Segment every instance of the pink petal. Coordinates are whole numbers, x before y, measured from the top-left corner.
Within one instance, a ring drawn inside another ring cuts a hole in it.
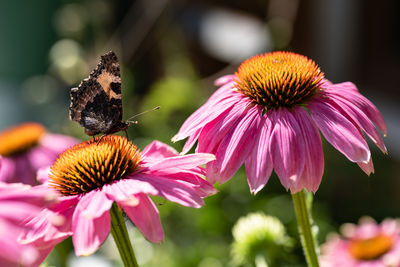
[[[321,182],[323,174],[324,168],[324,161],[322,145],[320,135],[318,129],[307,112],[301,107],[296,107],[292,112],[292,113],[297,121],[303,136],[304,144],[304,149],[305,163],[303,172],[296,187],[291,187],[291,194],[301,191],[303,189],[310,191],[316,192]]]
[[[217,158],[217,164],[219,171],[219,176],[218,180],[222,183],[230,179],[243,163],[245,159],[249,156],[249,154],[254,147],[255,138],[258,133],[258,129],[262,115],[262,109],[257,106],[253,106],[245,113],[243,117],[227,136],[225,136],[218,148],[216,156]]]
[[[147,166],[150,173],[151,171],[156,173],[161,172],[167,172],[170,168],[176,172],[180,170],[190,169],[198,167],[200,165],[205,164],[210,161],[215,160],[215,156],[211,154],[203,153],[198,153],[194,154],[186,155],[166,158],[162,160],[158,161],[153,164]]]
[[[103,213],[100,217],[89,217],[85,214],[82,214],[83,210],[76,209],[72,219],[72,224],[73,234],[72,238],[76,256],[86,256],[91,254],[95,252],[105,240],[110,232],[110,228],[111,222],[110,215],[108,211]]]
[[[305,151],[301,129],[293,115],[287,109],[280,109],[267,113],[274,127],[271,134],[270,147],[271,154],[274,168],[283,186],[288,189],[297,184],[300,178],[304,168],[305,159],[304,155]]]
[[[223,76],[215,80],[214,85],[217,86],[221,86],[229,82],[235,81],[233,80],[237,77],[234,75],[226,75],[224,76]]]
[[[142,173],[142,174],[136,176],[135,179],[148,182],[152,185],[159,191],[158,194],[163,197],[169,200],[185,206],[195,207],[197,208],[203,206],[204,202],[198,194],[189,186],[173,180],[164,177],[147,174]]]
[[[23,244],[33,244],[37,247],[53,247],[60,242],[72,235],[71,223],[72,221],[71,219],[75,208],[65,209],[62,213],[53,212],[47,209],[42,210],[40,214],[32,219],[28,222],[26,224],[29,229],[20,236],[20,239]]]
[[[368,162],[370,158],[370,152],[367,144],[364,138],[356,127],[338,111],[325,99],[325,102],[314,100],[308,104],[308,108],[311,114],[313,119],[328,142],[347,157],[351,162]]]
[[[136,176],[129,176],[125,179],[120,180],[108,185],[103,185],[102,191],[106,194],[108,198],[113,200],[117,202],[124,201],[128,200],[133,195],[141,193],[153,195],[157,195],[158,191],[152,184],[146,181],[137,180]]]
[[[128,205],[124,205],[124,203],[119,203],[126,213],[131,220],[142,233],[148,239],[152,242],[159,243],[164,239],[164,235],[160,220],[160,217],[157,209],[153,202],[150,199],[150,198],[143,194],[138,194],[134,196],[138,202],[136,206]]]
[[[18,237],[21,232],[19,225],[7,223],[0,219],[0,248],[1,246],[0,255],[0,266],[24,266],[32,264],[38,256],[36,249],[32,246],[24,245],[18,242]]]
[[[12,220],[16,222],[21,221],[25,219],[30,217],[32,214],[36,214],[40,212],[42,208],[38,207],[35,206],[27,202],[17,201],[12,201],[2,200],[0,203],[0,218],[5,219]]]
[[[27,153],[21,155],[13,157],[3,157],[2,162],[2,167],[0,170],[0,181],[11,183],[22,183],[32,185],[36,185],[35,173],[36,175],[36,170],[32,169],[29,158]]]
[[[54,161],[55,161],[57,157],[57,153],[51,150],[44,147],[38,146],[29,151],[27,154],[28,158],[33,170],[37,171],[40,168],[52,165]]]
[[[57,134],[48,133],[42,137],[40,141],[40,145],[53,151],[56,155],[62,152],[68,148],[80,142],[76,139],[68,136]]]
[[[218,147],[221,142],[227,135],[239,122],[247,111],[248,107],[251,103],[248,99],[244,99],[239,102],[231,109],[225,111],[219,116],[214,120],[205,125],[201,132],[199,138],[198,147],[195,152],[199,152],[210,153],[215,154]]]
[[[202,133],[202,128],[199,128],[194,134],[190,135],[185,143],[184,148],[183,146],[181,154],[185,154],[188,153],[198,139],[200,135],[201,131]]]
[[[345,98],[338,94],[326,94],[338,105],[335,107],[338,111],[343,110],[342,114],[349,117],[354,122],[355,126],[362,129],[380,149],[385,153],[387,152],[386,148],[375,126],[365,114],[356,106]]]
[[[164,159],[162,158],[177,156],[178,152],[173,148],[164,143],[157,140],[156,140],[151,143],[152,144],[147,145],[143,151],[142,150],[142,155],[148,157],[159,159]]]
[[[227,89],[225,85],[218,90],[210,97],[206,103],[197,110],[184,122],[179,131],[172,139],[173,142],[184,139],[188,136],[192,135],[200,128],[220,115],[224,111],[231,108],[239,101],[243,98],[243,95],[232,90],[233,89]]]
[[[218,192],[210,183],[205,180],[201,178],[196,174],[190,173],[180,172],[178,173],[173,173],[165,175],[162,175],[166,178],[172,179],[176,181],[192,188],[199,196],[203,198],[216,193]]]
[[[273,168],[273,164],[269,147],[270,140],[272,127],[271,122],[267,116],[263,116],[260,126],[259,132],[255,142],[254,147],[245,161],[247,179],[250,189],[250,191],[254,194],[258,193],[265,185],[268,181],[271,174]]]
[[[94,190],[82,196],[77,205],[76,208],[80,215],[82,218],[82,216],[89,220],[90,219],[94,219],[103,216],[103,214],[108,212],[112,205],[113,201],[107,198],[106,194],[100,190]]]
[[[387,133],[387,128],[382,116],[377,108],[366,98],[359,93],[358,90],[354,84],[350,82],[343,82],[345,83],[335,84],[325,89],[329,92],[334,94],[339,95],[343,98],[345,98],[351,103],[356,106],[367,115],[367,116],[374,124],[378,126],[385,136]]]
[[[37,179],[40,183],[45,184],[49,179],[49,175],[51,170],[50,166],[40,168],[37,172]]]
[[[371,175],[369,174],[374,173],[374,168],[372,160],[372,158],[370,158],[370,160],[366,163],[361,162],[357,162],[358,165],[367,175]]]

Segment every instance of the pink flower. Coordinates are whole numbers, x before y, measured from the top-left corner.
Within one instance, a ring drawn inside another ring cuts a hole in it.
[[[172,140],[177,141],[189,137],[181,153],[187,153],[198,140],[196,152],[211,153],[216,155],[216,160],[207,164],[207,179],[212,183],[218,182],[223,183],[230,179],[244,162],[251,192],[255,194],[264,187],[274,169],[284,187],[294,193],[304,189],[316,192],[321,182],[324,166],[322,146],[319,130],[326,140],[353,162],[357,163],[365,173],[369,174],[374,171],[369,148],[363,136],[363,131],[385,153],[386,149],[376,126],[386,135],[386,125],[381,115],[375,106],[359,93],[355,85],[349,82],[334,84],[325,79],[323,74],[315,63],[304,56],[288,52],[273,52],[251,58],[242,63],[235,74],[222,77],[216,81],[216,85],[222,86],[209,98],[210,99],[187,119]]]
[[[0,170],[0,181],[11,183],[16,182],[20,182],[32,185],[36,185],[36,173],[39,168],[50,165],[53,163],[59,153],[70,146],[77,143],[77,140],[70,137],[57,134],[47,133],[44,127],[36,123],[26,123],[12,127],[0,132],[0,155],[2,155],[2,167]]]
[[[50,195],[48,190],[43,188],[20,184],[9,184],[0,182],[0,266],[5,267],[10,266],[24,266],[32,264],[38,256],[38,252],[33,246],[20,243],[18,237],[27,226],[23,223],[27,218],[35,216],[39,214],[43,207],[51,201],[53,197]]]
[[[320,261],[322,267],[334,267],[338,266],[353,267],[400,267],[400,226],[399,222],[391,219],[386,219],[379,225],[370,218],[365,218],[360,221],[359,225],[348,224],[343,226],[342,231],[343,237],[335,235],[330,237],[326,243],[321,246],[322,251]]]
[[[126,214],[147,239],[153,242],[161,242],[164,236],[158,210],[148,195],[161,196],[169,200],[185,206],[198,208],[205,204],[201,198],[217,192],[208,182],[201,178],[205,173],[204,169],[198,166],[215,159],[213,155],[203,153],[181,156],[172,148],[160,142],[155,141],[144,149],[142,153],[137,150],[136,146],[121,136],[105,136],[98,145],[98,138],[76,145],[62,153],[52,167],[39,173],[39,178],[44,182],[48,176],[47,185],[55,189],[60,194],[59,203],[53,208],[44,210],[41,214],[32,220],[30,224],[35,231],[28,232],[24,237],[25,242],[33,244],[41,249],[41,260],[43,260],[56,244],[71,235],[74,245],[76,255],[88,255],[96,251],[110,233],[110,209],[113,203],[117,204]],[[57,216],[64,219],[60,221],[54,220]]]

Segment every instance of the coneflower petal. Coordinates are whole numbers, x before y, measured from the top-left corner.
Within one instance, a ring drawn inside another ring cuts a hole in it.
[[[291,190],[292,193],[296,193],[304,188],[311,191],[316,192],[321,182],[323,174],[324,168],[324,161],[322,145],[320,135],[317,127],[312,120],[310,116],[304,109],[300,107],[296,107],[292,113],[297,121],[302,133],[304,142],[304,152],[305,160],[304,169],[300,178],[296,186],[292,187]]]
[[[255,194],[261,190],[265,185],[268,181],[270,176],[273,169],[273,164],[269,147],[269,143],[271,134],[272,126],[271,122],[267,116],[263,116],[263,118],[260,124],[260,129],[253,148],[245,162],[246,174],[251,193]]]
[[[305,152],[303,139],[300,127],[298,123],[291,113],[285,109],[280,109],[266,114],[268,114],[274,127],[271,134],[270,145],[270,149],[275,172],[276,172],[283,186],[287,189],[296,184],[300,178],[304,168],[305,158]]]
[[[315,100],[309,103],[308,108],[314,121],[328,142],[348,158],[351,162],[362,162],[367,163],[370,158],[370,152],[367,144],[360,132],[350,121],[339,112],[327,101]]]
[[[138,194],[134,196],[138,200],[138,205],[127,205],[123,202],[119,203],[125,212],[138,229],[142,232],[144,236],[152,242],[158,243],[162,241],[164,237],[164,233],[161,225],[159,213],[154,203],[150,199],[150,198],[143,194]]]
[[[254,149],[255,138],[258,133],[258,129],[261,118],[262,111],[258,106],[253,106],[247,111],[234,129],[232,129],[232,133],[228,134],[222,141],[218,148],[216,155],[217,159],[216,161],[220,171],[220,182],[222,183],[229,179],[239,168],[252,150]]]

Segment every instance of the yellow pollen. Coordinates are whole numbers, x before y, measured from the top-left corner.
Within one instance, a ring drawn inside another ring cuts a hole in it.
[[[60,192],[64,196],[86,193],[95,189],[100,188],[104,185],[122,179],[127,175],[137,170],[139,167],[141,159],[141,155],[137,147],[124,137],[113,135],[103,137],[99,144],[99,137],[90,140],[76,145],[65,151],[59,156],[51,168],[50,179],[50,185]]]
[[[374,260],[379,258],[386,253],[392,248],[393,244],[393,239],[386,235],[381,234],[372,238],[366,239],[359,239],[351,240],[349,244],[349,252],[354,259],[361,260]]]
[[[276,109],[280,107],[290,108],[296,105],[303,104],[313,96],[320,88],[320,84],[325,75],[321,71],[316,63],[304,56],[290,52],[282,52],[278,51],[256,56],[246,60],[239,66],[238,70],[235,74],[236,76],[237,90],[243,94],[249,97],[258,104],[264,105],[266,109]]]
[[[5,130],[0,133],[0,155],[5,156],[14,156],[24,152],[37,145],[39,141],[42,136],[46,132],[45,128],[41,125],[37,123],[25,123],[17,126],[11,127]]]

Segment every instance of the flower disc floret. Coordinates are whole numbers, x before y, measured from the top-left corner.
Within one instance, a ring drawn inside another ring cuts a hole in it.
[[[382,234],[380,234],[374,237],[366,239],[355,239],[350,241],[349,246],[349,252],[352,256],[354,258],[358,260],[365,260],[365,261],[378,259],[392,249],[394,242],[393,237]]]
[[[320,88],[321,81],[324,77],[323,73],[315,62],[302,55],[289,52],[282,52],[278,51],[252,57],[243,62],[239,67],[236,73],[235,72],[238,91],[249,97],[258,104],[265,106],[266,109],[276,109],[280,107],[284,107],[289,108],[304,103],[312,97]]]
[[[57,189],[63,195],[75,195],[89,192],[111,182],[121,180],[127,175],[133,172],[139,168],[141,159],[141,155],[137,147],[125,138],[120,136],[112,135],[114,136],[105,136],[99,143],[99,138],[95,138],[89,141],[78,144],[72,147],[61,154],[51,168],[50,179],[50,185]]]
[[[45,133],[46,131],[44,127],[37,123],[25,123],[20,125],[9,128],[0,133],[0,155],[5,157],[14,156],[22,153],[37,145],[40,139]]]

